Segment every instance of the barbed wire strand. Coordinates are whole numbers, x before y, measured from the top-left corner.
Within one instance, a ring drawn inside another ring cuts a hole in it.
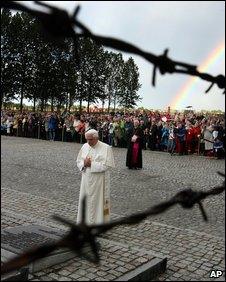
[[[163,54],[158,56],[144,51],[134,45],[118,39],[110,37],[106,37],[94,34],[83,24],[77,19],[78,13],[81,7],[77,5],[71,17],[67,11],[60,9],[38,1],[34,1],[35,4],[49,9],[49,13],[41,11],[33,10],[13,1],[2,1],[0,4],[1,7],[11,9],[27,12],[41,21],[44,31],[48,34],[51,39],[58,40],[62,40],[63,38],[70,37],[75,39],[75,45],[79,44],[76,40],[80,37],[90,38],[99,44],[122,51],[139,55],[154,65],[152,77],[152,85],[156,86],[156,79],[157,69],[163,75],[167,73],[171,74],[176,73],[184,74],[198,77],[212,83],[204,93],[208,93],[215,83],[220,89],[224,89],[223,93],[225,93],[225,76],[221,74],[214,76],[207,73],[202,73],[197,70],[197,66],[182,62],[171,60],[168,56],[168,49],[165,50]],[[76,33],[75,28],[79,28],[82,33]]]
[[[169,200],[156,205],[145,211],[136,213],[126,217],[117,219],[105,224],[88,225],[85,223],[86,213],[86,198],[84,197],[82,205],[82,219],[81,223],[77,224],[69,220],[57,215],[52,216],[54,219],[70,227],[70,231],[63,238],[56,242],[38,247],[28,251],[23,254],[16,257],[3,264],[1,267],[1,275],[3,275],[31,263],[36,260],[44,257],[53,251],[59,248],[68,248],[77,254],[79,258],[84,258],[95,263],[99,263],[100,259],[99,252],[99,246],[96,241],[97,237],[117,226],[124,225],[130,225],[137,224],[148,217],[158,214],[163,213],[170,208],[178,204],[185,209],[192,209],[196,203],[199,207],[204,220],[208,220],[207,216],[201,201],[210,196],[217,195],[225,191],[225,180],[222,186],[218,186],[206,191],[194,191],[191,189],[186,189],[179,192]],[[89,246],[92,253],[91,257],[87,251],[87,246]],[[225,174],[218,172],[218,174],[225,177]]]

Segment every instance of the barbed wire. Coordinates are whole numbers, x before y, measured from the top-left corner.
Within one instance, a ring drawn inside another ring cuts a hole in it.
[[[100,259],[99,251],[100,245],[96,242],[97,237],[112,229],[117,226],[124,225],[131,225],[139,223],[148,217],[158,214],[163,213],[170,208],[178,204],[185,209],[192,209],[196,203],[198,205],[204,220],[207,222],[208,218],[201,201],[210,196],[213,196],[222,193],[225,189],[225,180],[222,186],[215,187],[207,191],[195,191],[191,189],[186,189],[179,192],[170,199],[150,208],[145,211],[136,213],[125,217],[114,220],[108,223],[91,225],[87,225],[85,222],[86,214],[86,198],[83,199],[82,208],[82,218],[81,223],[77,224],[69,220],[57,215],[52,216],[54,219],[70,227],[70,231],[61,239],[58,241],[33,248],[1,265],[1,275],[5,274],[18,269],[38,259],[45,257],[56,249],[63,248],[67,248],[76,253],[80,258],[84,258],[95,263],[99,263]],[[89,246],[93,256],[90,256],[87,252],[87,246]],[[219,175],[225,177],[225,174],[218,172]]]
[[[80,6],[77,6],[71,16],[66,11],[39,1],[34,1],[35,4],[49,9],[49,12],[39,11],[32,9],[14,1],[1,1],[0,7],[26,12],[39,19],[46,34],[54,41],[62,41],[63,38],[73,38],[75,46],[76,47],[78,43],[77,39],[80,37],[90,38],[97,43],[107,47],[113,48],[122,51],[139,55],[154,65],[152,77],[152,85],[156,86],[156,81],[157,69],[163,75],[167,73],[173,74],[174,73],[180,73],[198,77],[212,83],[205,92],[205,93],[209,92],[212,87],[216,84],[220,89],[224,89],[223,93],[225,93],[225,75],[220,74],[216,76],[211,75],[207,73],[198,72],[197,66],[178,61],[174,61],[168,57],[168,49],[166,49],[162,55],[155,55],[149,52],[147,52],[129,43],[115,38],[101,36],[95,34],[77,19],[80,8]],[[75,54],[79,63],[77,48],[75,48]],[[80,29],[80,33],[75,30]]]

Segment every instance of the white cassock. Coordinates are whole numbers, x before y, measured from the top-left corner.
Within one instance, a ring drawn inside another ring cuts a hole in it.
[[[87,143],[84,144],[80,150],[77,159],[77,165],[80,171],[82,171],[82,177],[80,189],[79,201],[77,219],[77,223],[81,223],[82,211],[82,201],[84,196],[86,196],[86,218],[85,220],[87,224],[100,224],[106,222],[110,220],[110,173],[109,168],[115,167],[113,152],[111,147],[105,143],[98,141],[96,145],[92,147]],[[84,168],[84,161],[86,157],[91,157],[91,167]]]

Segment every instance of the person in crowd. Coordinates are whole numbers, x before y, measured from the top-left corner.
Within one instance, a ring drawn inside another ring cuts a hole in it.
[[[131,139],[133,132],[133,124],[129,116],[128,116],[126,117],[125,118],[125,122],[124,126],[125,134],[126,147],[127,147]]]
[[[198,153],[199,149],[200,139],[201,131],[200,126],[198,121],[196,121],[193,128],[191,144],[191,152],[190,152],[191,154]]]
[[[144,131],[143,142],[143,149],[146,150],[148,149],[149,137],[149,129],[147,126]]]
[[[213,133],[212,135],[213,131],[213,125],[212,127],[208,121],[203,127],[202,131],[204,143],[205,148],[204,155],[209,157],[213,156],[213,140],[214,142]]]
[[[111,119],[108,125],[108,143],[112,148],[113,146],[113,142],[114,128],[112,120]]]
[[[127,146],[126,138],[125,127],[125,121],[122,116],[119,121],[120,133],[121,131],[120,146],[122,148],[126,148]]]
[[[81,141],[79,139],[79,129],[80,119],[79,115],[75,115],[74,117],[74,121],[73,124],[74,130],[73,141],[77,142]]]
[[[35,120],[34,113],[30,113],[28,116],[28,137],[31,138],[35,138],[35,129],[34,131]]]
[[[175,127],[173,123],[171,123],[169,127],[169,134],[168,143],[167,150],[172,156],[173,154],[176,146],[175,133]]]
[[[48,115],[45,115],[43,123],[44,123],[45,135],[45,139],[48,140],[49,140],[49,123],[50,115],[46,114]]]
[[[6,120],[7,120],[5,116],[3,115],[1,115],[1,135],[7,135],[7,129]]]
[[[85,130],[87,131],[89,129],[93,129],[97,130],[98,125],[98,123],[101,128],[102,122],[100,124],[94,116],[91,116],[90,120],[89,118],[88,121],[88,127],[87,125]]]
[[[19,117],[20,116],[16,115],[15,114],[12,126],[12,135],[14,136],[18,136],[18,123]]]
[[[56,136],[56,140],[61,141],[65,140],[64,139],[64,133],[65,129],[64,124],[64,120],[63,116],[59,113],[56,114],[57,120]]]
[[[109,132],[109,122],[107,116],[102,123],[103,124],[100,124],[99,134],[101,136],[101,140],[105,143],[109,144],[108,142],[109,136],[108,138]]]
[[[55,141],[55,137],[57,125],[57,122],[56,117],[54,113],[53,112],[50,116],[48,124],[49,136],[49,140],[51,141]]]
[[[85,120],[84,128],[84,132],[86,132],[91,129],[93,129],[95,128],[92,128],[92,124],[91,119],[87,118]]]
[[[157,134],[158,130],[157,125],[155,119],[153,119],[152,122],[151,129],[150,127],[150,132],[149,137],[150,135],[149,142],[149,146],[150,150],[154,150],[152,151],[156,150],[157,142]]]
[[[72,142],[72,138],[73,132],[72,133],[73,128],[73,124],[72,115],[71,115],[68,113],[65,118],[64,120],[65,128],[64,137],[66,142]]]
[[[145,124],[144,120],[142,119],[140,119],[140,127],[142,130],[142,135],[143,133],[142,138],[143,142],[142,149],[145,149],[146,147],[146,141],[144,137],[145,133],[145,131],[147,127]]]
[[[121,129],[119,123],[119,119],[117,118],[115,118],[113,123],[114,131],[113,130],[114,135],[113,133],[114,146],[118,147],[120,146],[121,136]]]
[[[214,138],[213,144],[214,158],[215,156],[218,160],[219,159],[223,158],[224,154],[223,141],[222,143],[221,136],[219,134],[219,126],[217,125],[215,125],[213,129],[213,140]]]
[[[101,224],[110,221],[110,176],[109,169],[115,167],[113,152],[111,147],[107,144],[99,141],[99,133],[94,129],[86,131],[85,136],[87,143],[84,144],[80,150],[77,157],[77,166],[82,173],[82,176],[80,189],[78,209],[77,219],[77,223],[81,223],[82,217],[82,202],[85,196],[86,198],[86,215],[85,222],[88,224]]]
[[[135,119],[137,120],[134,120],[134,125],[133,134],[129,143],[127,152],[126,161],[126,166],[130,169],[141,169],[142,167],[142,155],[143,139],[142,141],[143,134],[142,130],[139,126],[139,120]]]
[[[160,119],[157,123],[157,142],[156,147],[157,147],[156,149],[160,151],[161,151],[161,147],[162,133],[162,129],[163,127],[162,122]]]
[[[193,129],[193,123],[192,125],[191,121],[187,120],[189,121],[186,121],[185,130],[186,128],[186,145],[185,143],[186,150],[185,148],[186,154],[190,154],[191,153],[192,141],[194,132]]]
[[[9,114],[6,121],[7,133],[8,136],[11,136],[12,134],[13,120],[14,120],[13,115]]]
[[[200,136],[199,140],[200,138],[200,140],[198,148],[198,155],[205,155],[205,148],[204,133],[204,128],[206,124],[206,120],[204,118],[201,122],[200,127],[200,132],[201,130]]]
[[[217,136],[214,140],[213,147],[214,152],[214,156],[218,159],[222,159],[224,156],[224,152],[223,143]]]
[[[86,124],[85,117],[82,115],[81,114],[80,121],[78,129],[80,143],[85,143],[85,134]]]
[[[22,137],[28,137],[28,118],[27,114],[25,114],[22,121]]]
[[[169,132],[169,127],[167,123],[166,122],[163,126],[162,131],[160,145],[160,150],[162,151],[166,151],[168,146]]]
[[[174,132],[175,132],[176,138],[176,149],[178,154],[179,152],[179,155],[184,155],[186,151],[185,143],[186,141],[186,130],[184,124],[180,122],[178,122],[177,127]]]

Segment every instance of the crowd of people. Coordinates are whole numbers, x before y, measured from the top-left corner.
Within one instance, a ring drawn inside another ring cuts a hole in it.
[[[135,111],[131,113],[120,113],[120,112],[108,114],[92,113],[84,113],[80,114],[67,112],[33,112],[23,111],[22,113],[10,110],[1,110],[1,134],[21,137],[36,138],[53,141],[60,141],[85,143],[85,132],[91,129],[97,130],[99,134],[99,139],[110,146],[117,147],[128,148],[130,144],[131,139],[134,134],[134,128],[138,129],[139,141],[143,150],[163,151],[172,154],[184,155],[187,154],[195,154],[218,158],[224,158],[225,146],[225,116],[213,115],[201,113],[189,112],[177,112],[173,113],[167,112],[153,111],[143,112]]]

